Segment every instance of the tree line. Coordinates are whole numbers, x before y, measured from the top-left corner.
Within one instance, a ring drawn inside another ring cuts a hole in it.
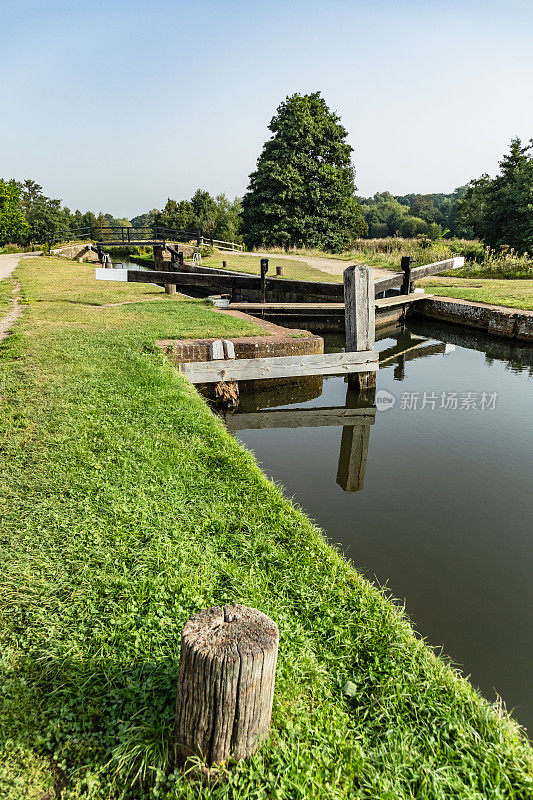
[[[19,182],[13,179],[0,179],[0,245],[13,244],[24,246],[41,244],[60,238],[67,240],[85,230],[96,231],[110,225],[121,225],[132,226],[127,218],[115,218],[110,214],[74,211],[63,205],[60,199],[47,197],[43,192],[43,188],[36,181],[29,179]]]
[[[270,135],[263,147],[243,198],[231,200],[223,193],[215,197],[199,188],[189,200],[168,198],[163,210],[153,209],[129,220],[102,213],[71,211],[58,200],[45,196],[41,186],[31,179],[21,182],[0,178],[0,244],[43,243],[54,237],[75,235],[79,229],[90,228],[96,236],[99,228],[116,225],[138,227],[155,226],[212,236],[216,239],[245,243],[248,248],[281,247],[305,247],[334,252],[350,249],[358,238],[379,238],[391,236],[440,238],[447,237],[477,238],[491,247],[511,247],[521,253],[533,250],[533,140],[524,145],[518,138],[512,140],[509,153],[500,161],[500,173],[493,178],[486,174],[451,193],[394,195],[385,191],[368,198],[357,196],[351,146],[347,142],[348,133],[337,114],[329,109],[319,92],[287,97],[279,106],[269,125]]]

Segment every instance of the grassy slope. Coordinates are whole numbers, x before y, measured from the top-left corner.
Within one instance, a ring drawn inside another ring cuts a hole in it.
[[[419,284],[426,289],[443,296],[462,299],[520,309],[533,310],[533,280],[491,279],[469,279],[446,277],[435,277],[426,279]]]
[[[305,516],[287,502],[189,385],[155,352],[154,339],[170,335],[232,335],[241,325],[198,304],[169,299],[108,309],[80,304],[109,301],[112,285],[94,285],[87,266],[42,260],[24,261],[17,271],[29,304],[15,334],[0,347],[2,482],[0,532],[2,599],[0,726],[0,795],[8,800],[38,798],[50,785],[67,786],[62,798],[313,798],[428,798],[435,799],[528,798],[533,790],[530,755],[513,722],[488,704],[413,634],[404,616],[330,548]],[[279,623],[281,638],[272,737],[256,757],[231,768],[228,783],[200,788],[175,775],[164,777],[171,737],[180,630],[190,614],[211,604],[238,601],[261,608]],[[153,287],[122,286],[126,297],[146,296]],[[344,696],[341,687],[351,680],[354,698]],[[145,788],[130,783],[139,769]]]

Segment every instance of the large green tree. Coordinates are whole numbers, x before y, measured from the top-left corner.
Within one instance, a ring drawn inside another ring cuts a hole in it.
[[[464,227],[469,226],[475,235],[492,247],[511,246],[520,252],[533,251],[533,139],[525,146],[518,137],[511,141],[510,151],[500,162],[500,173],[492,180],[487,174],[470,183],[462,198],[458,201],[456,212],[458,223]]]
[[[244,238],[247,246],[305,246],[337,251],[345,249],[358,237],[366,232],[367,227],[355,197],[354,170],[351,160],[352,147],[346,142],[347,132],[340,122],[339,116],[330,110],[319,92],[304,95],[294,94],[281,103],[269,126],[272,136],[264,145],[242,203]]]
[[[0,245],[8,243],[14,243],[19,244],[25,241],[28,234],[29,228],[28,224],[25,219],[24,213],[21,207],[21,197],[20,186],[16,181],[0,179]]]

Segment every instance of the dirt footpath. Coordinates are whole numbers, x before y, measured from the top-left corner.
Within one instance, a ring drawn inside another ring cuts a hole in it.
[[[11,306],[7,311],[0,319],[0,342],[2,342],[7,336],[20,315],[21,311],[19,300],[20,286],[17,281],[14,286],[12,295]],[[32,253],[28,254],[8,254],[0,255],[0,280],[8,279],[21,259],[41,254],[39,253]]]

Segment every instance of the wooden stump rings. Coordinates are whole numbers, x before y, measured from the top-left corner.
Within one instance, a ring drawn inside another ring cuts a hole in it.
[[[182,631],[176,710],[177,763],[184,763],[192,754],[204,757],[209,764],[225,762],[230,757],[241,759],[253,754],[261,741],[267,738],[270,726],[279,636],[276,624],[262,612],[239,604],[207,609],[193,616],[185,625]]]

